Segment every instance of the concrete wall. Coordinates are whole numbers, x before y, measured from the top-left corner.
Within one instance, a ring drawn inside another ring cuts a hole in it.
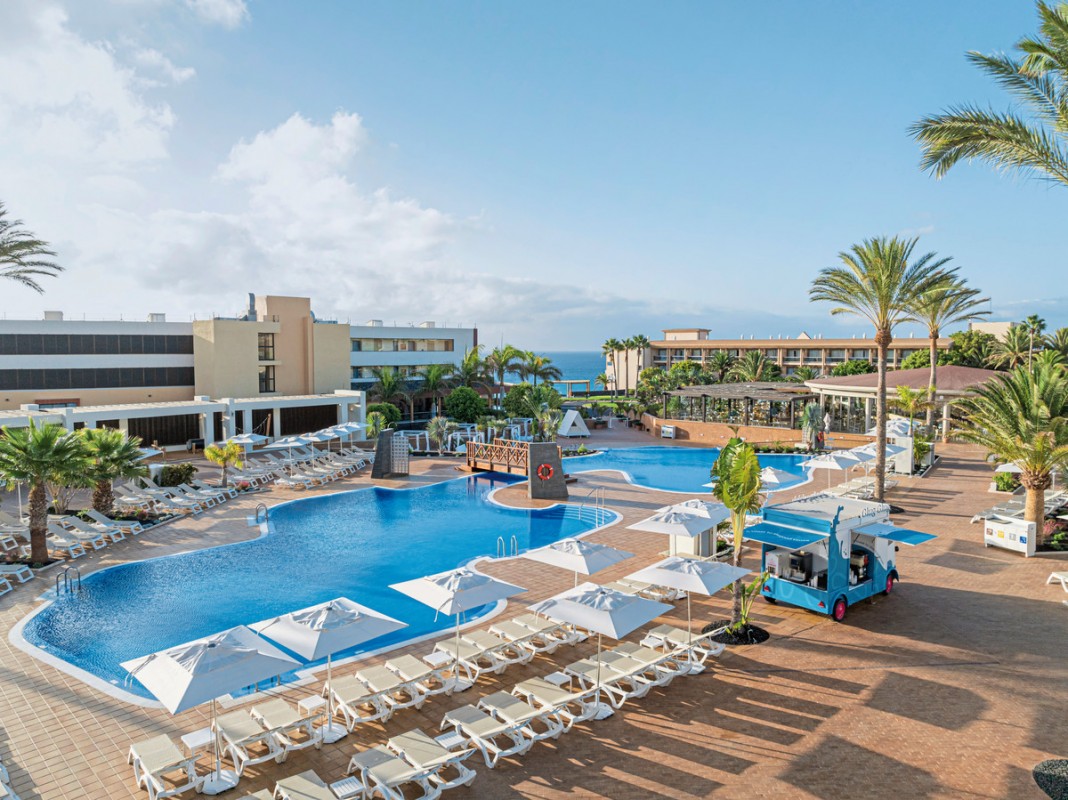
[[[252,322],[224,319],[193,322],[195,377],[195,394],[216,397],[253,397],[259,395],[258,336],[259,332],[279,334],[280,323],[266,322]],[[278,385],[276,394],[303,393],[304,392],[286,392]],[[280,365],[278,360],[261,363]]]
[[[136,388],[80,389],[28,391],[7,391],[0,393],[0,410],[18,409],[21,405],[56,402],[77,402],[79,406],[113,405],[152,402],[165,402],[191,400],[194,393],[193,387],[143,387]]]
[[[312,392],[317,393],[328,393],[340,389],[348,389],[351,382],[349,326],[341,324],[314,323],[312,327],[313,336],[314,370]]]
[[[792,444],[802,442],[802,432],[798,429],[755,426],[735,426],[737,434],[733,431],[731,426],[721,423],[661,419],[645,413],[642,417],[643,424],[652,437],[660,439],[662,425],[670,425],[675,427],[675,439],[679,441],[688,441],[716,446],[725,444],[732,436],[737,435],[752,444],[770,445],[776,443]],[[832,433],[830,445],[836,449],[848,448],[872,442],[873,437],[856,434]]]

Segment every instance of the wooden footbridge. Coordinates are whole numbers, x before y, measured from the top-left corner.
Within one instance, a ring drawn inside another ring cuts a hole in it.
[[[472,471],[492,471],[528,475],[529,453],[529,442],[498,439],[491,443],[483,443],[467,442],[466,447],[468,469]]]

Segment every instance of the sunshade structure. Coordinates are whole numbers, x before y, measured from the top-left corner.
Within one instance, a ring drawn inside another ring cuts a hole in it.
[[[688,500],[658,509],[658,513],[674,511],[703,518],[711,521],[713,525],[717,525],[729,518],[730,512],[722,503],[709,501],[698,498]]]
[[[312,440],[302,436],[293,435],[281,438],[270,444],[262,448],[263,451],[277,451],[284,450],[288,452],[288,459],[292,467],[293,455],[292,451],[294,447],[303,447],[312,444]]]
[[[590,542],[584,539],[566,538],[553,543],[547,546],[529,551],[523,557],[575,572],[575,585],[578,585],[578,574],[590,575],[608,567],[632,557],[633,554],[607,545]]]
[[[1008,473],[1019,474],[1024,471],[1014,462],[1008,462],[1000,465],[995,469],[995,473]]]
[[[846,471],[869,459],[848,451],[830,451],[801,462],[801,466],[812,469],[842,470]],[[832,479],[828,472],[828,487]]]
[[[251,433],[247,433],[228,438],[218,444],[234,443],[246,447],[254,446],[266,442],[269,437],[259,434]]]
[[[745,529],[744,539],[793,551],[803,549],[829,537],[828,532],[809,531],[770,522],[763,522]],[[934,535],[885,523],[870,523],[863,526],[852,529],[852,533],[884,538],[896,543],[914,546],[936,538]]]
[[[217,698],[291,670],[300,664],[246,626],[239,626],[220,633],[122,663],[123,668],[139,681],[173,714],[211,701],[211,724],[214,731]],[[200,791],[207,794],[216,794],[236,786],[238,779],[236,772],[222,769],[219,737],[216,731],[213,736],[214,768]]]
[[[688,537],[692,539],[713,528],[718,524],[709,517],[681,510],[673,506],[664,511],[660,511],[646,519],[628,526],[628,529],[671,536],[672,550],[674,546],[674,536]]]
[[[852,448],[847,452],[866,457],[865,460],[868,460],[877,458],[879,449],[875,442]],[[892,457],[899,454],[906,449],[902,446],[889,443],[884,443],[883,447],[886,457]]]
[[[900,419],[893,419],[887,421],[886,428],[886,435],[889,438],[906,437],[912,436],[912,426],[908,420]],[[873,436],[877,435],[877,427],[873,427],[866,432],[866,435]]]
[[[684,591],[687,598],[687,632],[689,642],[692,646],[692,619],[690,595],[695,592],[709,596],[749,574],[748,570],[719,562],[700,561],[676,556],[672,556],[628,576],[633,580]],[[704,670],[703,665],[690,661],[690,673],[698,673]]]
[[[137,460],[142,460],[154,457],[161,454],[162,450],[151,448],[138,448],[139,456],[138,454]]]
[[[618,640],[668,611],[673,610],[673,606],[615,590],[589,582],[584,582],[578,586],[532,606],[531,610],[557,622],[569,624],[598,634],[596,691],[595,700],[598,707],[596,719],[604,719],[613,714],[610,705],[601,702],[601,648],[603,634]]]
[[[364,425],[354,422],[347,422],[336,425],[329,429],[337,433],[342,438],[346,439],[351,443],[352,435],[364,429]]]
[[[403,593],[432,608],[437,612],[456,616],[457,661],[453,671],[453,690],[464,691],[473,684],[459,680],[459,656],[460,616],[468,611],[525,592],[524,588],[479,573],[467,567],[461,567],[454,570],[390,585],[392,589]]]
[[[250,625],[253,630],[309,661],[327,658],[326,694],[329,705],[329,713],[323,729],[323,740],[329,743],[336,741],[347,733],[347,728],[333,722],[333,697],[330,690],[332,676],[331,659],[333,654],[404,628],[408,624],[376,612],[343,596],[314,606]]]
[[[789,483],[796,483],[799,477],[795,474],[769,466],[763,468],[760,473],[761,482],[763,486],[771,490],[779,488],[784,484]]]

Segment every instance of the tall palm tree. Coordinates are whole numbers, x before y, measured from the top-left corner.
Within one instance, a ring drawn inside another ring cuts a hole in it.
[[[795,369],[793,373],[789,377],[789,381],[800,383],[815,379],[818,375],[817,371],[813,368],[809,366],[800,366]]]
[[[734,358],[727,351],[721,350],[716,350],[707,357],[706,364],[709,371],[716,373],[718,382],[723,382],[734,364]]]
[[[980,307],[989,302],[989,298],[979,297],[979,290],[968,288],[964,280],[960,280],[930,292],[918,298],[912,309],[911,319],[927,326],[929,341],[930,370],[928,392],[931,403],[927,408],[925,424],[929,427],[933,426],[934,400],[937,389],[937,370],[938,352],[937,341],[943,328],[949,325],[971,321],[987,315],[991,312]]]
[[[609,338],[602,346],[602,352],[612,366],[612,371],[614,379],[613,384],[613,397],[615,397],[619,382],[619,372],[617,366],[617,353],[623,346],[619,339],[613,338]]]
[[[438,454],[442,454],[445,444],[449,436],[455,429],[455,423],[451,422],[448,418],[441,416],[435,416],[428,421],[426,430],[430,440],[436,443]]]
[[[737,438],[732,438],[721,451],[713,467],[714,484],[713,495],[729,510],[733,534],[733,563],[737,568],[740,564],[746,516],[759,510],[765,498],[760,492],[761,488],[760,467],[756,453],[752,446]],[[739,579],[733,585],[732,627],[742,622],[742,583]]]
[[[452,371],[451,365],[437,364],[432,364],[425,367],[416,374],[421,381],[420,389],[423,394],[430,396],[432,403],[432,415],[437,417],[439,409],[439,398],[444,391],[449,388],[451,383],[450,378]]]
[[[1068,3],[1049,4],[1040,1],[1036,5],[1040,20],[1039,36],[1022,38],[1015,46],[1023,58],[1016,59],[1004,54],[985,55],[974,51],[968,53],[967,58],[1015,97],[1023,111],[1000,113],[970,105],[952,108],[946,113],[924,118],[911,127],[910,132],[919,141],[922,151],[921,167],[940,179],[961,159],[983,161],[1003,171],[1019,171],[1068,186]]]
[[[632,389],[629,370],[629,364],[630,352],[635,349],[636,345],[634,336],[624,339],[621,343],[623,348],[624,360],[624,373],[625,381],[624,394],[629,393]]]
[[[640,375],[641,371],[645,368],[645,351],[649,348],[651,343],[648,337],[643,334],[638,334],[631,338],[636,352],[636,357],[638,361],[636,368],[636,373]]]
[[[452,376],[454,385],[471,388],[477,391],[487,389],[492,381],[487,369],[486,363],[481,354],[483,345],[477,345],[466,351],[461,361],[454,370]]]
[[[92,461],[90,478],[93,484],[92,506],[99,514],[110,515],[114,504],[113,483],[119,479],[132,479],[147,476],[148,470],[142,460],[140,449],[141,438],[131,437],[121,430],[106,428],[84,428],[80,433],[86,449]]]
[[[607,389],[609,383],[609,379],[607,373],[601,373],[596,376],[594,380],[594,384],[603,388]]]
[[[521,357],[522,353],[519,349],[510,344],[506,344],[496,348],[485,359],[487,370],[494,376],[497,389],[497,396],[496,405],[500,406],[503,401],[505,379],[508,373],[514,371],[517,363]]]
[[[396,369],[389,366],[382,367],[372,367],[371,371],[374,381],[368,392],[371,398],[378,402],[389,403],[396,403],[404,399],[405,393],[405,383]]]
[[[23,228],[22,220],[9,220],[3,203],[0,203],[0,278],[12,280],[42,294],[43,290],[36,279],[43,276],[54,277],[64,269],[50,259],[56,255],[44,241],[37,239]]]
[[[999,369],[1013,369],[1028,362],[1030,350],[1030,335],[1026,328],[1015,324],[1007,332],[1004,339],[995,342],[989,358],[990,365]]]
[[[745,353],[741,358],[734,362],[728,373],[731,379],[742,382],[769,381],[778,380],[781,376],[781,371],[777,364],[758,351],[754,350]]]
[[[1062,327],[1053,332],[1052,334],[1046,337],[1044,344],[1047,350],[1058,352],[1068,360],[1068,328]]]
[[[885,442],[887,410],[886,382],[887,354],[895,325],[909,318],[910,311],[919,298],[957,279],[954,271],[945,269],[948,258],[937,258],[934,253],[927,253],[913,260],[913,252],[918,240],[878,237],[867,240],[838,255],[843,266],[825,268],[814,281],[810,291],[811,300],[834,303],[831,315],[850,313],[866,318],[875,328],[875,342],[877,349],[877,443]],[[884,496],[886,462],[885,447],[877,448],[875,476],[875,500],[882,503]]]
[[[31,562],[44,564],[49,559],[46,540],[48,507],[47,496],[47,484],[57,476],[89,472],[90,461],[81,438],[55,423],[47,423],[39,427],[31,420],[28,428],[11,428],[4,426],[0,431],[0,477],[10,491],[16,482],[29,485],[29,519]]]
[[[1036,339],[1041,347],[1043,339],[1043,334],[1046,328],[1046,321],[1037,314],[1031,314],[1023,321],[1022,325],[1027,331],[1029,336],[1028,351],[1028,364],[1030,368],[1032,362]]]
[[[998,458],[1015,463],[1021,470],[1021,484],[1026,488],[1025,521],[1034,522],[1041,533],[1044,517],[1044,491],[1051,485],[1054,472],[1068,465],[1068,380],[1064,367],[1037,362],[1032,370],[1019,367],[977,388],[973,394],[959,403],[965,418],[957,433],[966,440],[981,445]]]
[[[204,450],[204,455],[207,460],[221,467],[221,477],[220,484],[224,489],[228,483],[228,474],[231,467],[241,468],[245,457],[245,450],[243,446],[230,440],[222,444],[210,444]]]
[[[543,383],[549,383],[562,379],[562,373],[560,369],[554,366],[548,357],[538,355],[531,351],[527,351],[523,355],[522,361],[519,366],[519,372],[522,377],[534,384]]]
[[[900,384],[896,389],[896,396],[893,401],[894,405],[909,417],[909,430],[913,432],[913,423],[917,415],[926,408],[930,408],[931,404],[928,393]]]

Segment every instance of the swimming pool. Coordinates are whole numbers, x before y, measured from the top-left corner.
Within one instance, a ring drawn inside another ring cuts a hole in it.
[[[565,469],[572,473],[596,470],[617,470],[625,473],[631,482],[641,486],[668,491],[691,493],[708,493],[709,489],[701,486],[710,481],[710,470],[719,453],[719,448],[651,446],[631,448],[609,448],[596,455],[564,458]],[[776,490],[788,489],[808,480],[807,470],[799,464],[810,456],[800,454],[759,454],[758,459],[762,467],[770,466],[796,475],[797,480],[779,485]]]
[[[491,502],[491,491],[519,480],[515,477],[485,474],[404,490],[371,488],[301,499],[271,509],[272,533],[252,541],[115,566],[86,576],[81,593],[61,596],[25,623],[22,633],[27,642],[113,686],[147,698],[149,694],[119,666],[121,662],[242,624],[248,624],[343,595],[410,624],[407,628],[339,656],[394,644],[451,627],[454,618],[435,615],[433,610],[387,586],[393,583],[451,569],[476,557],[495,554],[498,535],[509,541],[514,534],[521,552],[594,529],[594,510],[559,505],[534,511],[507,508]],[[469,613],[469,619],[489,609]]]

